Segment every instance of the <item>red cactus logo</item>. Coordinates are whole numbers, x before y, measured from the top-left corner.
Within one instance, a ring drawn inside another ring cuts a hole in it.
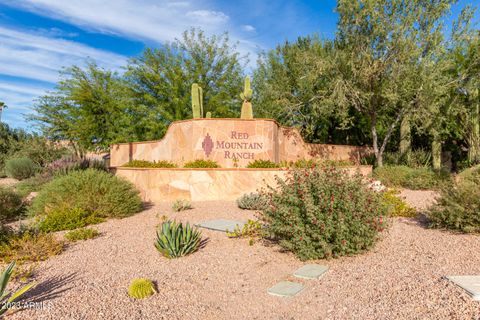
[[[204,139],[202,143],[202,147],[207,157],[211,154],[212,150],[213,150],[214,144],[211,138],[208,133],[207,134]]]

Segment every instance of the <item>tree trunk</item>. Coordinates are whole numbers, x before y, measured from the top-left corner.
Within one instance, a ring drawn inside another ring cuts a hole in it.
[[[442,144],[441,139],[439,134],[435,131],[434,133],[433,131],[432,151],[432,155],[433,169],[436,170],[440,170],[441,168],[441,162]]]
[[[410,153],[409,152],[411,148],[411,134],[410,121],[410,117],[409,115],[405,115],[402,120],[401,122],[400,129],[400,141],[399,150],[401,155],[406,155],[404,154]]]
[[[371,115],[371,129],[373,149],[374,151],[376,162],[377,167],[382,167],[383,165],[382,153],[380,151],[378,147],[378,137],[376,129],[376,115]]]
[[[468,153],[468,159],[471,164],[480,162],[480,104],[478,103],[473,106],[473,108],[470,120],[471,121],[470,126],[471,127],[468,141],[469,146]]]

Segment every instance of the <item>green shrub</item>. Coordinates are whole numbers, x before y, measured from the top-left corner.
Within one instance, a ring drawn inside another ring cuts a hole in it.
[[[151,280],[143,278],[138,278],[140,279],[134,279],[131,283],[128,289],[128,293],[130,297],[137,299],[143,299],[148,297],[156,293],[155,285],[154,284]]]
[[[198,249],[201,244],[201,232],[187,223],[186,225],[175,221],[165,221],[157,228],[157,239],[154,245],[161,254],[168,258],[176,258],[190,254],[198,250]]]
[[[480,175],[480,165],[475,165],[477,166],[474,166],[467,168],[458,174],[458,179],[471,179],[476,175]]]
[[[383,163],[386,165],[393,165],[397,166],[400,165],[407,166],[411,168],[431,168],[432,164],[432,156],[431,152],[425,150],[420,149],[414,150],[402,154],[399,152],[385,152],[383,156]]]
[[[20,195],[13,190],[14,189],[6,188],[0,186],[0,222],[4,221],[8,221],[19,217],[23,214],[24,210],[24,204]]]
[[[78,229],[70,231],[65,234],[65,238],[68,240],[72,242],[77,242],[75,241],[83,240],[92,239],[96,237],[100,234],[97,229],[87,228],[80,228],[82,229]]]
[[[56,160],[69,153],[67,148],[59,146],[43,137],[32,135],[28,139],[18,142],[17,151],[13,152],[13,157],[22,158],[28,158],[32,160],[38,167],[45,167],[49,163]]]
[[[14,292],[10,292],[6,291],[8,283],[10,279],[14,272],[15,262],[11,262],[6,268],[0,275],[0,316],[2,316],[10,307],[16,301],[34,286],[35,286],[35,283],[31,283],[26,285],[19,289]]]
[[[243,195],[239,198],[236,201],[238,207],[242,209],[251,210],[260,210],[264,209],[268,205],[268,201],[266,197],[263,195],[259,193],[249,193]]]
[[[77,209],[81,209],[87,212],[94,212],[97,217],[123,217],[131,215],[142,209],[142,203],[138,192],[130,182],[105,172],[92,169],[88,169],[84,171],[75,171],[63,176],[56,177],[50,182],[44,186],[32,203],[30,210],[31,214],[36,215],[47,215],[51,212]]]
[[[174,168],[178,166],[174,163],[167,161],[163,160],[157,161],[152,161],[154,162],[143,160],[133,160],[123,165],[123,167],[144,168]]]
[[[210,160],[197,159],[197,160],[192,161],[184,164],[184,168],[218,168],[220,167],[218,163],[214,161]]]
[[[289,168],[310,168],[318,165],[319,163],[319,161],[315,159],[307,159],[309,160],[303,159],[298,159],[300,160],[292,161],[282,161],[280,165],[280,167]]]
[[[31,193],[40,191],[41,189],[44,185],[52,180],[52,177],[46,174],[38,174],[33,177],[23,180],[16,184],[15,187],[16,191],[23,197],[27,196]]]
[[[54,235],[41,233],[36,234],[31,232],[27,232],[19,234],[10,237],[7,242],[0,244],[0,261],[4,263],[10,263],[12,260],[21,263],[29,261],[32,262],[42,261],[47,259],[52,256],[60,254],[63,250],[64,246],[63,242],[56,240]]]
[[[252,162],[248,163],[247,168],[279,168],[280,166],[280,165],[276,163],[269,160],[263,160],[259,159]]]
[[[384,204],[388,207],[389,211],[389,215],[393,217],[415,217],[418,215],[416,209],[411,207],[397,195],[401,192],[395,189],[391,189],[383,192],[383,200]]]
[[[447,185],[442,188],[440,193],[441,197],[437,199],[437,203],[431,208],[428,214],[432,227],[449,229],[467,233],[480,233],[480,173],[474,174]]]
[[[379,167],[374,170],[373,175],[376,179],[380,180],[383,184],[389,187],[400,187],[414,190],[429,189],[439,189],[443,183],[449,180],[449,174],[444,172],[438,173],[428,168],[412,168],[405,166],[382,166],[384,167]]]
[[[69,208],[67,209],[59,209],[55,211],[50,212],[41,218],[38,225],[38,229],[43,232],[52,232],[66,230],[71,230],[83,227],[88,225],[102,223],[105,219],[97,216],[93,213],[79,208],[75,208],[71,209]]]
[[[7,176],[20,180],[26,179],[34,176],[38,169],[37,165],[29,158],[13,158],[6,161],[5,166],[5,171]]]
[[[190,201],[185,199],[179,199],[175,200],[172,206],[173,211],[177,212],[187,210],[192,209],[192,205]]]
[[[0,220],[0,244],[2,244],[8,241],[8,240],[14,233],[11,227],[4,225]]]
[[[287,161],[283,161],[280,165],[280,167],[291,168],[311,168],[317,166],[330,167],[334,167],[351,166],[355,165],[352,161],[348,160],[329,160],[311,159],[305,160],[307,159],[298,159],[300,160],[285,162]]]
[[[268,197],[269,204],[267,208],[263,210],[261,216],[266,226],[265,230],[268,236],[277,241],[284,249],[294,252],[301,260],[327,258],[358,253],[371,248],[379,237],[379,232],[385,229],[387,223],[385,218],[388,213],[387,208],[382,201],[382,196],[369,188],[361,175],[350,176],[345,172],[332,167],[316,167],[311,169],[297,169],[288,171],[284,181],[277,177],[278,188],[270,188],[263,193]]]

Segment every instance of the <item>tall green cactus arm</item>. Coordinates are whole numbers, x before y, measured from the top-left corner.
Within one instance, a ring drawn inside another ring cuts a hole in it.
[[[252,96],[253,92],[251,88],[251,83],[250,78],[248,75],[245,79],[244,84],[244,89],[243,93],[240,94],[241,99],[247,101],[251,101]]]
[[[193,83],[192,86],[191,90],[192,108],[193,118],[195,119],[202,118],[203,114],[203,91],[201,87],[196,83]]]
[[[241,118],[244,119],[253,119],[253,108],[251,102],[250,103],[252,96],[253,92],[251,88],[251,84],[250,79],[248,76],[245,79],[244,86],[244,90],[241,94],[240,96],[243,101],[241,112]]]
[[[198,90],[200,109],[200,118],[203,118],[204,116],[203,99],[203,91],[202,87],[198,86]]]

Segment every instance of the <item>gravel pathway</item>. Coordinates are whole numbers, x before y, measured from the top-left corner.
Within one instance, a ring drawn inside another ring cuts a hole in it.
[[[402,189],[399,195],[402,198],[409,204],[413,207],[420,211],[424,211],[434,203],[436,198],[439,196],[438,192],[430,190],[416,190]]]
[[[194,254],[183,258],[171,260],[162,257],[154,248],[155,228],[162,215],[196,223],[205,219],[222,218],[245,220],[254,216],[252,212],[239,210],[233,202],[194,203],[195,209],[177,213],[172,212],[169,204],[154,207],[132,217],[120,220],[111,220],[98,226],[102,234],[99,238],[70,245],[64,253],[40,264],[36,276],[39,285],[29,298],[44,302],[48,309],[40,310],[27,309],[13,314],[12,319],[300,319],[478,319],[480,315],[480,303],[472,301],[463,291],[442,278],[446,275],[480,274],[480,236],[454,234],[442,231],[425,229],[414,220],[396,218],[391,228],[373,250],[366,254],[319,262],[331,268],[321,280],[303,280],[292,277],[292,273],[304,264],[289,253],[282,252],[278,246],[259,243],[249,246],[248,239],[229,239],[222,233],[206,230],[201,231],[210,240],[205,248]],[[157,282],[159,293],[147,299],[134,301],[128,297],[126,290],[131,279],[144,276]],[[284,279],[303,283],[306,288],[297,297],[281,298],[268,295],[266,289]]]
[[[0,187],[7,187],[12,186],[19,182],[18,180],[11,178],[0,178]]]

